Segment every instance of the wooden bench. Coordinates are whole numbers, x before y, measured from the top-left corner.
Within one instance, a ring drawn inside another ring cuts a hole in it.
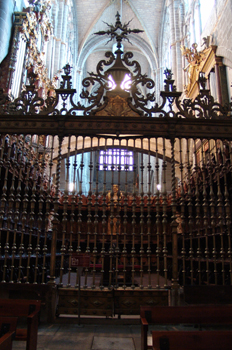
[[[196,331],[181,331],[178,330],[174,331],[152,331],[152,339],[153,345],[152,349],[155,350],[204,350],[208,349],[213,350],[227,350],[231,349],[232,345],[232,331],[228,330],[228,331],[224,330],[220,331],[216,330]]]
[[[15,332],[8,332],[1,337],[0,338],[0,350],[10,350],[12,349],[12,345],[13,337],[15,334]]]
[[[16,328],[15,340],[26,341],[26,350],[36,350],[37,346],[37,338],[39,318],[39,313],[41,304],[41,300],[30,300],[0,299],[0,316],[9,317],[27,318],[27,328]]]
[[[17,321],[18,319],[14,317],[0,317],[0,350],[11,350],[12,348],[12,342],[13,338],[15,335],[17,325]]]
[[[178,325],[182,324],[203,326],[204,325],[232,325],[232,303],[227,305],[199,305],[173,306],[140,306],[141,332],[141,349],[144,350],[150,349],[153,347],[147,345],[147,339],[148,329],[149,325]]]

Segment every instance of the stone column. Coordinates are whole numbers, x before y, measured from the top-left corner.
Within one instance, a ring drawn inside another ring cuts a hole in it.
[[[184,38],[185,33],[184,32],[184,19],[185,17],[184,6],[182,2],[180,5],[180,31],[180,45],[183,46],[185,45]],[[181,81],[179,82],[180,86],[181,87],[177,89],[180,91],[183,91],[186,84],[185,79],[185,75],[183,71],[183,70],[185,67],[185,57],[181,55]]]
[[[219,66],[222,64],[221,59],[220,57],[215,57],[216,62],[215,67],[216,84],[217,95],[217,99],[218,103],[222,104],[222,93],[221,88],[220,73]]]
[[[195,35],[199,38],[200,38],[202,30],[201,25],[201,20],[200,5],[200,1],[198,0],[195,5],[195,17],[197,17],[197,25],[195,25],[195,31],[199,32],[198,33],[198,35]]]
[[[222,61],[223,58],[219,56],[216,56],[215,59],[216,62],[215,67],[216,83],[217,95],[217,99],[219,103],[224,105],[230,103],[228,90],[227,83],[227,79],[226,68]]]
[[[181,36],[181,27],[180,8],[180,2],[179,0],[175,0],[174,3],[174,15],[175,33],[176,53],[176,83],[177,89],[179,92],[182,88],[182,63],[181,44],[180,38]]]
[[[58,15],[57,17],[56,34],[54,40],[55,38],[54,55],[54,73],[55,75],[57,71],[62,68],[60,64],[61,58],[61,42],[63,26],[64,14],[64,4],[63,0],[61,0],[59,3]]]
[[[175,79],[177,78],[176,69],[177,64],[176,63],[176,48],[175,31],[175,27],[174,10],[174,4],[173,0],[171,0],[169,1],[170,19],[170,28],[171,48],[172,66],[173,78]]]
[[[63,16],[62,33],[61,38],[60,57],[60,66],[61,70],[63,68],[65,64],[70,63],[66,61],[67,59],[67,28],[68,16],[68,12],[69,8],[67,3],[65,3],[63,9]]]

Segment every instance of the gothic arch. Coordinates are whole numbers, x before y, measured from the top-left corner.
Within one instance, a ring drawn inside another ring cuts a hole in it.
[[[98,47],[99,47],[107,42],[107,38],[91,37],[88,41],[85,46],[82,50],[80,54],[78,59],[77,64],[78,69],[82,70],[87,59],[92,52]],[[153,53],[150,46],[142,39],[133,35],[131,35],[131,39],[141,51],[147,59],[150,65],[151,69],[152,72],[158,69],[158,53]]]

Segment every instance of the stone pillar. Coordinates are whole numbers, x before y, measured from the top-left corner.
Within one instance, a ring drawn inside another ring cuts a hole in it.
[[[197,25],[195,27],[195,31],[197,31],[198,32],[196,36],[200,39],[202,30],[201,20],[200,5],[200,1],[198,0],[195,5],[195,17],[197,17]]]
[[[175,31],[175,27],[174,10],[174,2],[171,0],[169,1],[170,19],[170,29],[171,47],[172,67],[173,77],[176,81],[177,76],[176,71],[176,65],[177,67],[176,60],[176,48]]]
[[[181,40],[180,42],[181,34],[181,27],[180,8],[180,2],[179,0],[175,0],[174,5],[174,14],[175,32],[176,52],[176,83],[177,89],[179,92],[182,88],[182,63],[181,44]]]
[[[60,56],[60,68],[63,68],[65,64],[70,63],[68,62],[67,61],[67,28],[68,16],[68,12],[69,8],[67,3],[65,4],[64,5],[63,12],[63,16],[62,33],[61,39]]]
[[[181,35],[180,42],[181,46],[185,46],[184,37],[184,19],[185,17],[184,6],[182,2],[180,5],[180,23]],[[183,71],[183,70],[185,67],[185,58],[181,53],[181,78],[180,87],[179,91],[183,91],[184,90],[184,86],[188,84],[185,81],[185,75]]]
[[[58,12],[56,28],[55,42],[54,49],[54,73],[55,75],[57,71],[62,68],[60,64],[61,58],[61,42],[63,26],[64,14],[64,2],[61,0],[58,5]]]
[[[219,65],[221,65],[222,64],[221,59],[222,58],[216,57],[215,56],[216,61],[215,68],[216,84],[217,95],[217,99],[218,103],[222,104],[222,93],[221,89],[220,72]]]
[[[54,0],[55,2],[53,3],[52,10],[52,17],[54,25],[54,32],[53,36],[48,45],[51,48],[47,51],[49,52],[47,55],[47,62],[49,62],[49,69],[50,67],[49,73],[50,79],[52,79],[56,72],[55,69],[55,49],[57,33],[58,13],[58,5],[56,1]],[[49,56],[50,54],[50,58]]]
[[[227,79],[226,68],[223,63],[222,61],[222,57],[218,56],[216,56],[215,59],[216,62],[215,67],[216,83],[217,95],[217,99],[219,103],[224,105],[229,103],[229,97],[227,85]]]

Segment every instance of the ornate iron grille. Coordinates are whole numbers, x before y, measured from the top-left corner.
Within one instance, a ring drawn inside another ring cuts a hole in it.
[[[102,73],[103,64],[109,66],[116,60],[112,54],[108,54],[109,62],[101,61],[97,68],[98,75],[92,74],[82,82],[85,88],[80,96],[86,99],[88,105],[73,102],[74,90],[71,85],[70,65],[66,65],[60,88],[56,90],[56,95],[41,99],[35,87],[35,76],[31,75],[30,84],[18,99],[11,101],[2,91],[0,98],[0,123],[1,131],[0,156],[1,194],[0,211],[1,255],[1,278],[2,282],[35,283],[52,283],[67,287],[79,285],[79,264],[80,254],[84,260],[80,286],[85,289],[110,288],[152,289],[171,286],[175,289],[179,284],[231,284],[231,139],[232,132],[231,106],[220,106],[205,88],[205,78],[200,79],[201,87],[200,94],[194,101],[187,99],[180,101],[181,93],[177,92],[170,71],[166,69],[165,90],[161,92],[162,104],[155,103],[154,92],[142,96],[137,86],[142,84],[147,90],[154,88],[154,82],[142,74],[138,62],[130,61],[132,54],[126,53],[122,61],[135,71],[131,75],[131,90],[119,95],[110,91],[106,84],[108,73]],[[100,170],[99,153],[110,149],[125,149],[138,156],[131,172],[119,164],[116,172],[114,165],[108,171],[106,162]],[[96,93],[91,93],[89,86],[96,81],[99,87]],[[122,58],[119,51],[117,57]]]

